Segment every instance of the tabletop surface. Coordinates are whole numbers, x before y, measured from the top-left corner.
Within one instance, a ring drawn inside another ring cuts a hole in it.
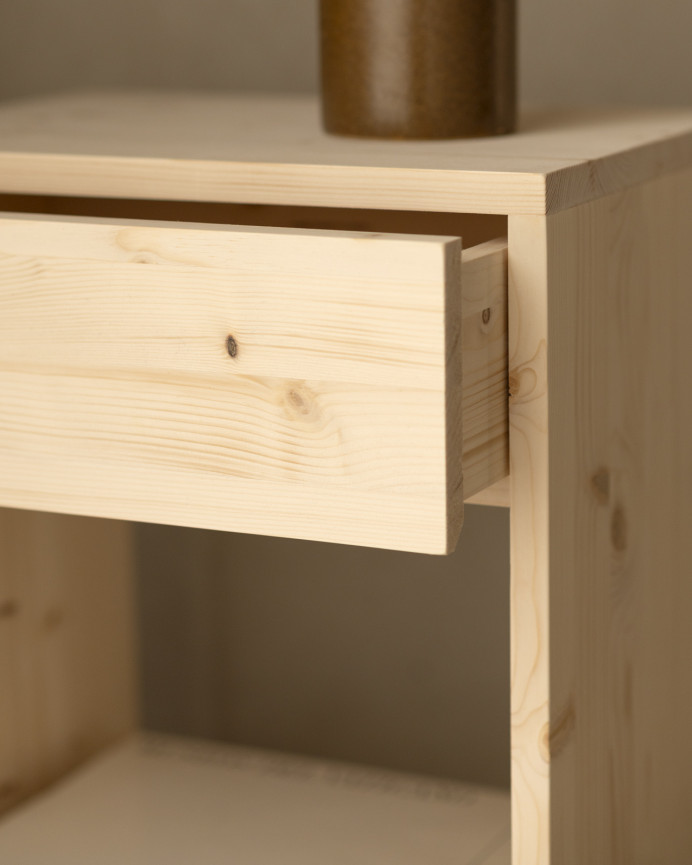
[[[692,164],[692,109],[526,110],[517,134],[492,138],[425,142],[379,141],[330,136],[321,131],[318,100],[313,96],[236,95],[223,93],[119,92],[83,92],[0,104],[0,192],[242,202],[492,213],[550,213]]]

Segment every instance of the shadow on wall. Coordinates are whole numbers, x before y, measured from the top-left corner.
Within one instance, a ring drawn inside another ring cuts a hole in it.
[[[148,525],[139,528],[143,719],[150,728],[503,786],[509,785],[509,652],[508,511],[468,506],[464,533],[456,553],[448,558]]]

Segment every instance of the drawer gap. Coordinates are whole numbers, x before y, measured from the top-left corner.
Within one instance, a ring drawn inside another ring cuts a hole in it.
[[[341,208],[230,203],[20,195],[0,195],[0,211],[109,218],[144,219],[218,224],[296,228],[461,236],[465,249],[507,234],[507,217],[503,215]]]

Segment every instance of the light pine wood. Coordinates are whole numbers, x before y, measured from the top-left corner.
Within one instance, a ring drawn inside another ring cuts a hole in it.
[[[465,341],[485,339],[488,353],[484,359],[480,351],[466,358],[466,369],[473,372],[473,362],[490,367],[502,357],[502,341],[494,338],[495,327],[489,328],[482,320],[482,313],[491,303],[495,324],[506,316],[506,261],[495,254],[487,239],[507,235],[507,217],[490,214],[467,214],[265,205],[246,205],[200,202],[155,201],[118,199],[64,198],[53,196],[6,196],[0,196],[0,209],[31,213],[204,222],[239,225],[447,235],[462,236],[466,263],[482,255],[486,264],[473,272],[474,283],[467,283],[466,300],[487,292],[488,299],[476,318],[465,316]],[[505,478],[465,498],[468,503],[509,507],[509,479]],[[486,431],[500,420],[507,424],[503,413],[507,403],[499,392],[502,402],[495,403],[496,417],[490,419]],[[508,447],[505,441],[497,450],[494,462],[507,466]],[[492,273],[503,276],[502,291],[492,284]],[[464,488],[473,489],[473,477],[466,475]]]
[[[497,507],[510,507],[510,494],[511,478],[506,476],[478,493],[465,499],[466,504],[476,504]]]
[[[688,240],[692,218],[692,170],[687,170],[549,218],[519,217],[510,219],[510,345],[512,501],[512,599],[513,817],[514,865],[581,865],[586,862],[631,865],[659,862],[683,865],[692,858],[692,737],[692,578],[692,404],[686,391],[692,368],[689,327],[692,320],[692,248]]]
[[[510,498],[512,543],[512,865],[688,865],[692,855],[692,676],[692,578],[692,403],[685,394],[692,369],[692,245],[692,111],[686,110],[528,114],[520,135],[488,141],[395,144],[327,138],[318,130],[314,99],[119,95],[82,96],[5,106],[0,112],[0,190],[21,195],[116,196],[335,208],[372,208],[509,214],[509,362],[511,483],[491,484],[506,473],[502,428],[506,394],[500,309],[483,299],[506,267],[502,244],[466,253],[463,270],[480,278],[477,299],[459,273],[459,246],[447,236],[360,237],[313,231],[292,232],[50,219],[38,233],[36,221],[8,217],[0,232],[4,293],[0,318],[1,415],[0,494],[11,504],[237,529],[430,551],[449,550],[461,521],[461,465],[467,497],[485,487],[485,500]],[[223,348],[229,331],[240,338],[233,362]],[[463,346],[463,405],[454,345]],[[474,369],[479,374],[481,406],[470,398]],[[245,432],[237,449],[228,449],[228,430]],[[396,458],[383,459],[380,442],[396,443]],[[491,456],[474,461],[473,435]],[[261,417],[272,435],[257,439],[255,418]],[[227,394],[251,408],[239,419]],[[474,310],[475,320],[461,319],[461,306]],[[226,306],[229,289],[240,305]]]
[[[320,128],[317,100],[313,97],[236,96],[224,94],[90,93],[5,104],[0,111],[0,187],[4,192],[313,205],[487,213],[545,213],[567,208],[686,165],[692,158],[692,109],[525,112],[517,135],[446,142],[384,142],[327,136]]]
[[[132,730],[136,722],[133,568],[130,527],[122,523],[0,509],[0,813]]]
[[[510,449],[510,504],[511,726],[512,865],[558,865],[550,859],[550,776],[545,748],[549,719],[549,580],[548,547],[549,507],[548,484],[548,439],[547,316],[549,292],[545,219],[540,217],[519,217],[511,219],[509,239],[511,253],[508,294],[509,322]]]
[[[508,423],[507,326],[507,239],[499,238],[464,251],[462,255],[462,313],[461,338],[463,377],[462,388],[462,463],[464,498],[473,497],[507,476],[509,469]]]
[[[462,455],[470,495],[507,472],[505,320],[506,242],[492,243],[467,253],[468,284],[461,290],[459,239],[445,238],[17,216],[6,216],[0,224],[0,368],[4,419],[0,457],[0,501],[6,505],[441,553],[453,549],[462,523]],[[461,354],[467,352],[464,437],[461,432]],[[233,358],[226,351],[229,333],[238,351]],[[468,311],[460,338],[462,301]]]

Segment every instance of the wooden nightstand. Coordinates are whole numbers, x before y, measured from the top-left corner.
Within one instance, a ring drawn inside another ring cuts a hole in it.
[[[134,725],[131,570],[127,523],[83,523],[32,511],[148,521],[438,553],[453,549],[463,522],[463,500],[512,507],[512,864],[517,865],[679,865],[692,861],[692,531],[692,406],[686,380],[692,369],[692,111],[548,112],[528,115],[518,136],[483,140],[401,144],[331,138],[320,132],[313,99],[141,94],[86,94],[4,105],[0,113],[0,504],[7,507],[0,525],[0,706],[0,794],[12,805]],[[351,837],[354,862],[510,862],[501,844],[433,852],[436,828],[429,826],[430,848],[400,850]],[[14,816],[0,831],[0,849],[26,856],[19,844]],[[502,839],[508,827],[501,802],[485,814],[491,836]],[[317,853],[298,848],[289,854],[310,865]]]

